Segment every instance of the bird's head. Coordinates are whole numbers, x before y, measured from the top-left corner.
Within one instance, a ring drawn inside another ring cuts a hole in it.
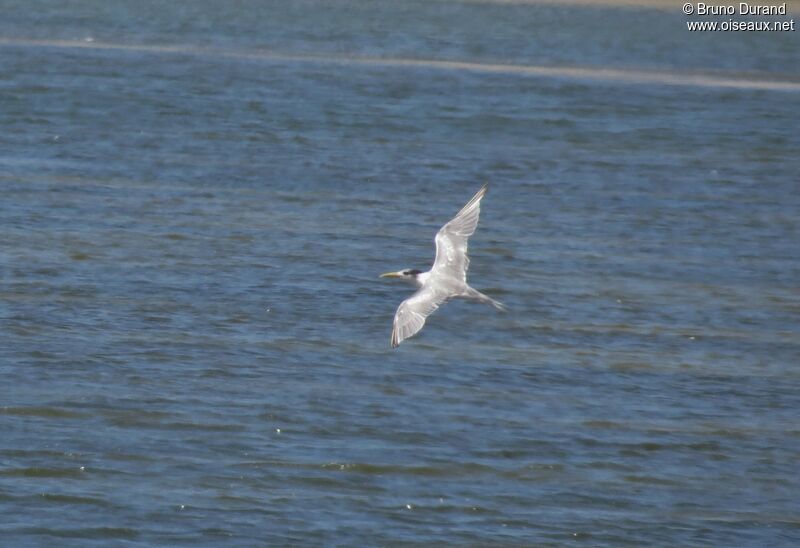
[[[380,275],[381,278],[397,278],[412,283],[418,283],[418,276],[423,273],[417,269],[406,269],[395,272],[388,272]]]

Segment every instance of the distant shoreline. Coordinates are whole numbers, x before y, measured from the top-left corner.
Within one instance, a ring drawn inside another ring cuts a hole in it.
[[[232,50],[202,47],[190,44],[174,45],[152,45],[99,42],[92,40],[42,40],[0,38],[0,46],[27,46],[97,50],[120,50],[156,54],[176,54],[243,59],[270,62],[332,63],[340,65],[398,67],[454,71],[467,71],[537,77],[562,78],[570,80],[590,80],[643,85],[656,84],[698,87],[711,87],[796,92],[800,91],[800,81],[780,78],[780,74],[749,74],[696,70],[682,71],[666,68],[662,70],[652,69],[623,68],[611,66],[568,66],[509,64],[492,62],[392,57],[376,57],[342,53],[302,53],[268,50]]]
[[[683,2],[676,0],[437,0],[444,2],[459,2],[475,4],[536,5],[570,6],[625,7],[661,9],[671,11],[680,14]],[[787,11],[792,10],[787,16],[796,15],[800,18],[800,0],[776,0],[772,1],[758,0],[750,0],[749,5],[774,5],[787,3]],[[734,1],[722,0],[708,0],[704,3],[711,5],[731,5],[738,6],[739,0]]]

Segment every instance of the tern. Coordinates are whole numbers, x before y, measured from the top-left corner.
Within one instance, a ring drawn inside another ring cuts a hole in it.
[[[417,269],[408,269],[381,274],[381,278],[398,278],[414,284],[418,288],[416,292],[402,302],[395,313],[391,338],[391,348],[397,348],[403,340],[413,336],[422,329],[428,316],[451,298],[462,298],[491,305],[501,311],[505,309],[504,305],[470,286],[467,282],[467,272],[470,260],[467,255],[469,237],[475,232],[479,219],[481,201],[489,187],[486,183],[458,213],[455,217],[443,226],[435,236],[436,254],[433,265],[429,271],[423,272]]]

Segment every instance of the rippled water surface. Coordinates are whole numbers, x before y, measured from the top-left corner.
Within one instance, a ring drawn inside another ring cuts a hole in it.
[[[799,43],[796,33],[689,35],[678,9],[479,2],[106,2],[8,2],[0,24],[0,227],[0,543],[6,546],[271,545],[539,545],[788,546],[800,542],[800,218]],[[376,277],[383,271],[431,264],[434,232],[487,180],[491,184],[472,246],[471,283],[509,306],[507,314],[471,303],[451,302],[395,352],[388,348],[392,314],[410,289]]]

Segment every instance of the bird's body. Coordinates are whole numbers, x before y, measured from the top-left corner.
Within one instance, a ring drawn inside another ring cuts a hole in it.
[[[503,305],[470,286],[466,280],[469,261],[467,254],[469,237],[473,234],[478,224],[481,200],[487,191],[488,185],[484,185],[450,222],[444,225],[435,236],[436,256],[432,268],[426,272],[408,269],[403,271],[384,273],[382,277],[400,278],[414,283],[418,288],[416,292],[400,304],[395,315],[390,346],[397,347],[405,339],[415,335],[424,325],[427,317],[448,300],[454,298],[463,298],[489,304],[500,310],[504,309]]]

